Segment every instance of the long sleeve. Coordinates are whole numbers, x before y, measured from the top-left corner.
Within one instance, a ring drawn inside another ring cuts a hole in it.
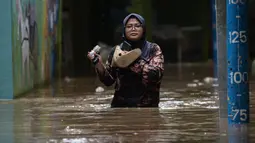
[[[135,64],[131,67],[131,70],[139,74],[141,74],[143,82],[146,85],[150,85],[160,83],[163,76],[164,68],[164,57],[162,52],[159,46],[157,45],[156,44],[153,48],[151,56],[148,62],[144,61],[146,60],[141,59]]]
[[[96,71],[100,81],[105,85],[108,86],[112,86],[110,85],[114,84],[116,77],[116,69],[111,66],[111,63],[113,55],[114,49],[113,49],[109,55],[105,65],[105,69],[103,73],[99,72],[97,68]]]
[[[148,85],[149,84],[155,84],[160,82],[162,78],[164,70],[164,58],[161,50],[159,46],[155,46],[154,53],[149,62],[150,63],[144,64],[142,74],[144,84]]]

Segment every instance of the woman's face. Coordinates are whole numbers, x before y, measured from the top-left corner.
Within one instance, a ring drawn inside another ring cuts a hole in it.
[[[135,41],[140,40],[143,34],[143,30],[142,26],[139,21],[135,18],[130,18],[127,23],[125,27],[125,34],[127,39],[131,41]]]

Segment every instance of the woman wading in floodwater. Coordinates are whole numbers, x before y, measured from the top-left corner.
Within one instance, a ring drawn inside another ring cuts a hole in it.
[[[100,55],[96,54],[96,58],[94,58],[88,53],[88,58],[92,61],[95,66],[96,71],[99,78],[101,82],[107,86],[112,86],[115,82],[115,91],[113,99],[110,107],[158,107],[159,101],[159,92],[161,84],[161,80],[163,76],[164,68],[164,58],[161,50],[159,46],[146,40],[146,34],[145,21],[143,17],[137,14],[133,13],[126,17],[123,21],[123,42],[128,42],[131,46],[131,50],[136,48],[140,48],[142,52],[140,57],[134,62],[126,68],[122,68],[114,67],[111,65],[115,47],[113,49],[109,56],[105,67],[103,64]],[[122,50],[125,50],[122,42],[120,46]]]

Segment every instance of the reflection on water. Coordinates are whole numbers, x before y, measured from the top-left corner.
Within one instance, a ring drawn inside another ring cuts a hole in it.
[[[34,91],[25,97],[11,101],[0,102],[0,140],[4,143],[12,142],[23,143],[53,143],[57,142],[64,143],[85,143],[89,142],[94,143],[111,143],[162,142],[177,142],[175,143],[185,142],[198,143],[227,142],[228,138],[232,143],[255,142],[255,130],[253,106],[251,106],[251,122],[248,126],[237,126],[230,128],[229,135],[226,134],[227,126],[226,119],[219,119],[218,105],[218,96],[213,88],[212,83],[204,83],[203,78],[213,74],[203,71],[214,71],[209,67],[205,66],[189,67],[182,70],[181,76],[178,76],[178,70],[174,67],[170,67],[166,69],[166,74],[162,84],[160,108],[156,109],[144,108],[136,108],[110,109],[110,103],[113,92],[112,88],[107,88],[102,92],[95,92],[96,86],[103,86],[93,77],[82,79],[73,79],[69,82],[60,82],[46,88]],[[202,83],[195,86],[187,86],[195,83]],[[254,98],[251,98],[251,104],[254,105]],[[250,85],[255,87],[255,84]]]
[[[5,143],[12,142],[13,142],[13,136],[14,138],[13,133],[13,107],[15,107],[11,104],[0,104],[0,141],[3,142],[7,142]]]

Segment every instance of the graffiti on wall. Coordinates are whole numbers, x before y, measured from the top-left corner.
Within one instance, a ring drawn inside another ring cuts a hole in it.
[[[13,57],[14,79],[14,88],[16,95],[27,90],[31,89],[34,85],[50,79],[53,72],[56,60],[54,60],[56,56],[57,34],[56,30],[58,26],[59,0],[45,0],[41,1],[35,0],[13,0],[12,13],[12,18],[13,22],[12,26],[13,32]]]
[[[23,5],[21,4],[21,0],[16,0],[16,11],[18,16],[17,17],[17,46],[20,45],[21,52],[22,70],[22,77],[21,81],[30,81],[31,83],[31,74],[32,76],[31,69],[31,62],[33,65],[34,71],[36,74],[37,66],[38,53],[38,49],[36,46],[38,45],[37,40],[37,23],[35,19],[35,14],[36,16],[35,9],[35,5],[31,5],[30,1],[29,1]]]

